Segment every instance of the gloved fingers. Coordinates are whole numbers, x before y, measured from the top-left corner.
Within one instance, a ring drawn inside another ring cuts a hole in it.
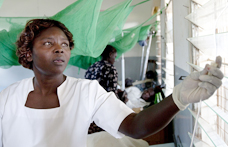
[[[207,75],[208,73],[208,68],[209,64],[207,64],[203,70],[198,72],[192,72],[190,75],[191,78],[195,80],[198,80],[199,78],[199,76],[203,75]]]
[[[218,77],[207,75],[202,75],[198,78],[203,82],[207,82],[213,85],[217,88],[219,88],[222,84],[222,83],[221,79],[217,78]]]
[[[217,67],[213,67],[212,65],[206,64],[203,70],[199,72],[192,72],[190,75],[190,76],[192,79],[197,80],[199,79],[199,76],[203,75],[207,75],[208,73],[209,72],[220,79],[224,78],[223,77],[223,73],[218,69],[220,68],[222,63],[222,59],[221,56],[217,56],[216,59],[216,61],[215,61],[217,65]]]
[[[208,64],[207,63],[202,71],[200,71],[200,75],[207,75],[208,73],[208,67],[211,65]]]
[[[224,76],[220,69],[216,67],[210,66],[211,65],[207,66],[207,68],[208,72],[209,72],[214,76],[220,79],[222,79]]]
[[[217,65],[217,68],[220,68],[222,63],[222,59],[221,56],[217,56],[216,59],[216,61],[215,61]]]
[[[197,85],[200,87],[206,89],[208,94],[211,95],[215,92],[217,88],[213,85],[207,82],[201,82]]]

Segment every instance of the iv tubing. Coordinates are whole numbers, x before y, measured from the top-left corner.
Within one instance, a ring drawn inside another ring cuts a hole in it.
[[[198,110],[199,108],[195,122],[194,128],[191,140],[191,144],[190,147],[194,146],[193,145],[194,138],[197,126],[198,122],[199,115],[201,111],[201,102],[203,101],[200,100],[199,106]]]

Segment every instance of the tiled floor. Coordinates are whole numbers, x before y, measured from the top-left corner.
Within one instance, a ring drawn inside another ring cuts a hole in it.
[[[175,147],[174,143],[169,143],[165,144],[154,145],[148,146],[151,147]]]

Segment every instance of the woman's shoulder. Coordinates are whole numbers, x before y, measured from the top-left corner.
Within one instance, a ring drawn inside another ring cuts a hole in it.
[[[71,77],[67,77],[67,80],[65,84],[64,85],[66,86],[61,86],[60,89],[64,89],[69,91],[74,90],[75,92],[75,90],[79,92],[84,95],[86,94],[86,95],[90,94],[88,95],[93,95],[95,93],[99,91],[101,91],[101,89],[105,91],[100,85],[97,80],[82,79]]]
[[[77,84],[75,85],[89,85],[87,86],[91,85],[95,85],[99,84],[97,80],[84,79],[78,78],[67,76],[67,83],[71,85],[73,84],[73,85]]]
[[[4,106],[7,101],[12,95],[16,95],[17,98],[20,96],[16,94],[20,94],[22,93],[27,91],[25,90],[32,89],[32,78],[33,80],[32,76],[31,78],[24,79],[20,81],[14,83],[9,86],[1,91],[0,94],[0,115],[2,115],[3,114]]]

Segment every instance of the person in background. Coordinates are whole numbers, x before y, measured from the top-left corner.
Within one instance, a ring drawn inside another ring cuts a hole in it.
[[[74,47],[73,36],[69,30],[61,22],[49,19],[35,19],[28,21],[17,42],[17,55],[19,58],[19,63],[24,67],[30,69],[34,72],[34,77],[24,79],[13,84],[0,92],[0,147],[32,147],[36,146],[43,147],[86,147],[89,124],[94,121],[106,131],[116,138],[120,138],[126,135],[133,138],[139,139],[154,134],[166,126],[174,118],[177,113],[186,109],[189,104],[198,102],[201,100],[205,100],[212,96],[217,89],[222,85],[223,74],[219,68],[221,67],[221,57],[216,58],[217,67],[206,65],[202,71],[197,72],[193,72],[188,76],[179,84],[174,87],[173,93],[159,103],[144,110],[139,113],[135,113],[116,97],[113,92],[108,92],[102,88],[96,80],[79,79],[67,76],[63,74],[71,55],[71,51]]]
[[[96,80],[97,80],[102,87],[108,92],[112,91],[117,94],[118,77],[118,73],[114,65],[116,56],[117,56],[117,52],[115,48],[109,45],[108,44],[101,55],[102,59],[100,61],[96,62],[88,68],[85,74],[85,79]]]
[[[155,104],[156,104],[155,99],[156,94],[159,94],[160,93],[161,98],[164,99],[165,97],[164,92],[163,94],[162,88],[165,88],[160,85],[157,86],[155,88],[151,87],[143,91],[143,92],[141,96],[141,98],[147,102],[148,103],[150,104],[145,106],[144,105],[144,109],[149,107]]]
[[[118,91],[117,95],[120,100],[125,103],[127,103],[128,99],[128,98],[127,94],[125,90],[124,91],[120,89],[116,90]]]
[[[137,108],[139,108],[141,111],[141,107],[142,109],[143,107],[148,105],[151,104],[145,101],[145,100],[141,98],[142,94],[141,90],[138,87],[134,86],[133,87],[133,82],[131,78],[126,78],[125,81],[125,88],[126,86],[125,90],[127,94],[127,97],[128,101],[126,101],[126,105],[130,108],[132,109]],[[135,111],[137,111],[136,109]]]
[[[114,65],[116,56],[117,56],[117,52],[115,48],[109,45],[107,45],[101,55],[102,59],[100,61],[96,62],[88,68],[85,74],[85,79],[96,80],[97,80],[102,87],[108,92],[112,91],[119,97],[118,92],[120,92],[119,94],[121,93],[118,89],[117,91],[118,79],[118,73]],[[89,128],[88,134],[91,134],[97,132],[104,131],[103,129],[99,127],[93,122],[92,122]]]
[[[129,87],[133,86],[133,80],[130,78],[126,78],[125,81],[125,88],[129,88]]]
[[[155,88],[151,87],[147,89],[142,92],[141,91],[138,87],[134,86],[133,87],[133,83],[132,79],[128,78],[126,78],[125,81],[125,85],[126,89],[125,90],[127,94],[127,99],[126,104],[129,108],[133,109],[138,108],[140,108],[140,111],[143,110],[144,107],[146,107],[150,106],[154,104],[155,96],[156,94],[160,92],[164,95],[162,91],[162,90],[161,86],[156,86]]]

